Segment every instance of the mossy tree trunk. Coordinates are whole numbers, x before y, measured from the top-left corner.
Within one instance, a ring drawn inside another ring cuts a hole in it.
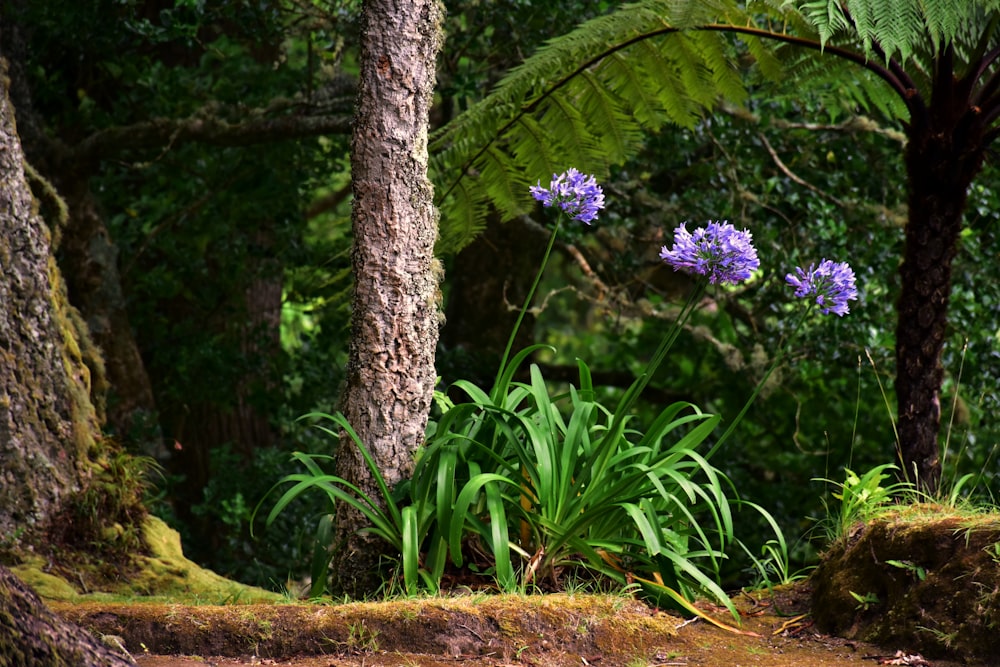
[[[37,667],[123,667],[135,664],[123,655],[114,652],[80,627],[64,620],[49,610],[31,589],[26,586],[9,570],[0,565],[0,667],[30,666]]]
[[[353,212],[355,294],[353,300],[352,332],[347,381],[341,403],[344,415],[371,452],[386,482],[393,487],[410,473],[416,448],[422,443],[435,383],[434,355],[438,336],[437,278],[433,270],[433,252],[437,234],[437,213],[433,203],[433,188],[428,179],[427,131],[434,86],[436,57],[441,46],[442,9],[437,0],[367,0],[363,8],[359,90],[352,144]],[[355,597],[374,592],[381,584],[377,566],[386,547],[379,540],[356,534],[365,524],[362,515],[340,509],[337,515],[337,532],[341,545],[334,560],[332,586]],[[337,471],[372,497],[381,495],[357,448],[345,437],[338,453]]]
[[[56,49],[56,63],[40,24],[29,19],[45,5],[31,0],[11,0],[0,11],[0,48],[10,65],[11,98],[18,111],[19,137],[28,162],[47,180],[44,190],[31,181],[44,216],[52,225],[51,251],[58,259],[70,301],[79,311],[94,344],[90,349],[103,360],[100,373],[93,372],[93,399],[106,434],[128,451],[154,456],[184,478],[185,496],[173,499],[179,515],[191,521],[190,505],[202,501],[209,472],[209,449],[231,441],[248,456],[255,448],[273,443],[272,412],[260,408],[275,401],[260,396],[273,388],[273,369],[259,371],[265,364],[255,364],[234,390],[235,398],[223,394],[221,386],[211,388],[218,402],[196,400],[201,386],[189,378],[191,392],[173,391],[182,397],[171,405],[164,397],[171,389],[149,351],[157,346],[160,359],[169,355],[160,339],[148,334],[159,322],[130,313],[136,295],[127,278],[136,256],[120,257],[104,202],[102,179],[118,165],[160,160],[189,142],[224,148],[278,144],[324,135],[346,135],[350,130],[350,101],[353,85],[346,81],[316,105],[296,103],[296,113],[285,113],[280,104],[260,109],[234,111],[214,100],[196,100],[206,107],[182,118],[155,117],[147,104],[137,105],[110,126],[74,108],[80,101],[47,95],[47,86],[32,73],[56,71],[67,80],[86,79],[87,102],[109,110],[131,94],[118,77],[95,65],[103,56],[101,48],[72,43]],[[260,272],[246,271],[246,289],[233,291],[225,302],[209,304],[218,311],[231,308],[242,311],[226,323],[246,357],[274,358],[280,354],[279,337],[282,267],[267,265]],[[183,47],[173,43],[157,44],[142,56],[178,69],[195,66],[206,48],[201,42]],[[120,34],[122,64],[150,45],[127,30]],[[284,36],[272,34],[255,57],[271,63]],[[210,328],[218,323],[204,319],[204,313],[186,311],[178,314]],[[108,15],[120,25],[129,10],[123,6]],[[184,352],[188,343],[182,338],[171,342],[171,351]],[[56,202],[62,206],[60,223],[50,212]],[[201,294],[200,285],[192,281],[183,290]],[[142,169],[132,169],[128,178],[143,179]],[[211,29],[236,30],[237,26],[218,24]],[[142,258],[149,262],[160,261],[151,251]],[[183,237],[186,232],[169,232],[163,236]],[[136,274],[150,265],[138,262]],[[223,193],[207,192],[206,201]],[[164,428],[170,444],[164,448]]]
[[[99,422],[89,396],[91,374],[81,357],[82,322],[67,302],[64,288],[51,252],[49,231],[39,214],[27,182],[13,108],[9,96],[5,60],[0,95],[0,287],[0,423],[0,535],[17,538],[42,532],[72,493],[80,489],[88,477]]]
[[[144,454],[162,457],[162,444],[159,429],[155,427],[156,405],[151,384],[127,310],[126,301],[118,266],[119,254],[89,183],[90,170],[67,169],[47,164],[46,171],[54,174],[59,193],[67,202],[68,218],[56,251],[70,300],[83,316],[89,333],[104,360],[105,385],[96,388],[97,403],[106,432],[111,433],[121,443],[136,447]],[[29,150],[28,159],[34,159]]]
[[[98,429],[97,418],[89,396],[90,372],[82,361],[79,342],[81,322],[68,305],[58,269],[51,254],[49,231],[39,214],[27,182],[6,73],[6,61],[0,60],[0,295],[0,407],[0,533],[9,547],[40,538],[71,496],[87,481]],[[114,654],[77,626],[64,622],[45,608],[35,594],[6,569],[0,566],[0,665],[79,666],[99,665],[113,667],[132,663]]]

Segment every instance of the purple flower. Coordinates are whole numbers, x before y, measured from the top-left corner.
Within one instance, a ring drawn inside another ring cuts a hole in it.
[[[573,167],[562,174],[554,175],[549,188],[543,188],[540,183],[529,188],[531,195],[546,207],[557,205],[572,219],[588,224],[597,218],[597,212],[605,207],[603,189],[597,185],[595,176],[585,176]]]
[[[796,288],[795,297],[815,297],[815,303],[821,307],[820,312],[824,314],[834,313],[841,317],[849,312],[848,301],[857,299],[858,294],[855,284],[855,274],[846,262],[836,263],[830,260],[823,259],[817,267],[812,263],[807,271],[798,266],[793,273],[786,274],[786,281]]]
[[[719,222],[710,221],[706,227],[699,227],[692,233],[687,232],[686,222],[675,229],[675,240],[673,248],[669,250],[664,245],[659,256],[676,270],[684,269],[694,273],[707,276],[710,283],[729,283],[735,285],[750,278],[752,273],[760,266],[756,251],[752,244],[752,236],[748,230],[738,231],[725,221]]]

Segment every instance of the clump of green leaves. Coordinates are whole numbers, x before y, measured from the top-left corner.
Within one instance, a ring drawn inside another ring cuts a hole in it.
[[[147,551],[142,538],[142,524],[148,513],[145,500],[160,469],[154,458],[132,455],[111,440],[105,440],[100,458],[94,463],[93,474],[83,488],[69,499],[62,513],[54,521],[49,548],[76,554],[84,554],[100,566],[113,570],[128,562],[132,555]]]
[[[503,588],[558,587],[561,575],[582,568],[622,584],[638,582],[655,596],[682,607],[696,592],[728,604],[728,598],[712,579],[734,534],[728,480],[696,451],[718,423],[718,417],[702,413],[696,406],[681,402],[670,405],[642,433],[597,401],[588,366],[579,360],[580,386],[552,396],[538,366],[531,365],[528,382],[511,382],[516,368],[536,347],[518,353],[490,395],[462,380],[454,386],[466,394],[467,401],[450,407],[434,425],[432,435],[418,462],[413,483],[427,483],[435,476],[440,507],[453,507],[447,546],[454,564],[461,567],[466,559],[461,548],[464,531],[493,547],[497,578]],[[510,527],[502,540],[493,534],[498,525]]]
[[[370,524],[363,532],[383,538],[401,555],[405,592],[412,595],[422,588],[437,591],[444,562],[441,555],[431,555],[429,563],[421,560],[421,547],[426,541],[434,508],[429,494],[421,498],[414,487],[410,485],[408,497],[397,496],[388,486],[370,452],[342,414],[311,413],[303,419],[317,419],[316,427],[337,440],[345,433],[361,453],[379,488],[379,498],[373,498],[345,479],[325,472],[319,464],[332,461],[333,456],[296,452],[291,456],[306,468],[306,472],[286,475],[272,489],[291,484],[280,497],[265,519],[269,527],[288,505],[311,489],[318,489],[327,495],[333,508],[343,502],[360,512]],[[317,527],[316,549],[313,559],[311,597],[318,597],[324,593],[331,553],[328,548],[332,540],[331,520],[322,516]]]
[[[689,403],[671,404],[641,433],[598,402],[586,363],[579,362],[580,386],[552,396],[537,366],[531,366],[529,382],[513,382],[514,371],[535,348],[529,348],[516,355],[490,395],[464,380],[454,384],[468,399],[458,405],[439,395],[444,414],[429,426],[427,443],[418,453],[413,477],[393,491],[384,483],[369,452],[342,415],[320,415],[318,427],[335,437],[344,432],[361,451],[380,488],[380,498],[372,498],[342,478],[325,473],[319,465],[330,457],[295,453],[307,471],[286,476],[278,485],[289,485],[267,517],[268,524],[293,500],[311,488],[321,489],[333,503],[344,502],[361,512],[371,525],[364,531],[382,537],[399,552],[405,592],[437,591],[447,570],[487,571],[503,591],[522,591],[530,587],[558,588],[561,578],[582,570],[624,586],[636,582],[657,602],[694,612],[688,600],[703,594],[732,608],[728,597],[714,581],[726,549],[734,540],[729,481],[696,451],[718,423],[718,417],[705,414]],[[328,558],[314,561],[314,584],[324,581]]]
[[[825,522],[825,530],[828,541],[832,541],[849,533],[852,527],[858,523],[865,522],[885,509],[890,504],[902,498],[907,494],[915,494],[914,484],[904,481],[897,481],[882,485],[888,480],[897,478],[893,471],[899,471],[898,467],[892,464],[883,464],[873,468],[861,476],[849,469],[845,470],[846,478],[844,482],[837,482],[827,479],[816,480],[830,483],[838,489],[832,495],[840,504],[828,505],[828,516]]]

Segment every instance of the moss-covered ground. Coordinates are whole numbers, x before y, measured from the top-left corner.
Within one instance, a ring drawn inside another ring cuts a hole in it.
[[[157,518],[149,515],[142,524],[142,538],[149,554],[134,555],[129,566],[121,566],[121,577],[108,576],[107,572],[95,572],[94,564],[81,557],[77,568],[72,564],[72,557],[63,557],[56,563],[44,558],[22,556],[20,564],[11,566],[12,571],[47,601],[74,602],[120,600],[164,601],[203,604],[270,602],[283,601],[284,597],[275,593],[231,581],[199,566],[184,556],[179,534]]]
[[[434,667],[459,664],[469,667],[532,665],[540,667],[601,666],[806,667],[889,664],[896,651],[819,633],[808,614],[809,589],[802,586],[783,589],[775,595],[739,596],[743,620],[738,631],[723,629],[700,620],[690,621],[654,609],[627,597],[562,593],[536,596],[478,595],[335,605],[290,604],[216,605],[172,605],[157,603],[54,603],[57,612],[100,635],[118,637],[141,665],[148,667],[178,667],[202,664],[268,664],[301,667],[419,666]],[[958,662],[896,663],[956,667]],[[706,610],[725,622],[732,619],[717,610]],[[899,656],[917,657],[906,650]]]
[[[858,525],[831,546],[813,576],[814,589],[813,614],[823,631],[885,644],[911,646],[930,657],[951,657],[1000,665],[1000,571],[1000,515],[993,513],[964,513],[933,505],[910,505],[883,513],[879,517]]]
[[[185,667],[196,665],[268,664],[309,667],[436,665],[561,667],[565,665],[733,667],[756,665],[772,667],[822,667],[889,664],[943,667],[996,664],[982,643],[965,638],[995,633],[998,555],[1000,516],[956,517],[934,510],[921,513],[919,520],[896,513],[859,526],[831,549],[813,578],[788,587],[736,596],[742,623],[728,629],[666,613],[626,596],[564,593],[532,596],[474,594],[347,604],[310,604],[230,582],[184,559],[176,534],[155,520],[146,525],[151,549],[140,574],[115,589],[84,592],[73,582],[45,573],[39,563],[24,563],[15,570],[44,597],[53,610],[127,651],[145,667]],[[733,626],[727,612],[705,606],[704,613]]]

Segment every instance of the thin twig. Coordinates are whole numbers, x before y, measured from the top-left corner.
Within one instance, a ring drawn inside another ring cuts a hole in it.
[[[593,270],[586,259],[582,254],[577,247],[571,244],[566,244],[565,249],[574,260],[584,274],[593,284],[597,289],[597,299],[601,301],[610,290],[597,274]]]
[[[819,196],[829,201],[842,208],[846,207],[846,204],[841,200],[825,192],[803,179],[793,172],[785,164],[780,158],[763,133],[758,132],[758,136],[767,151],[776,165],[789,179],[813,192]]]

